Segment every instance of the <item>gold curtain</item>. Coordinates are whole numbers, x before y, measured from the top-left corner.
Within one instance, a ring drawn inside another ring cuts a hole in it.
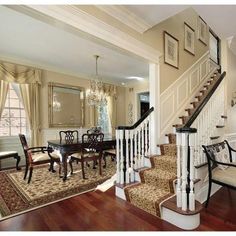
[[[3,110],[5,106],[6,99],[9,88],[9,83],[5,81],[1,80],[0,81],[0,117],[1,117]]]
[[[40,90],[40,85],[37,83],[34,84],[33,83],[29,84],[19,84],[22,99],[23,103],[29,122],[31,134],[31,146],[39,146],[40,142],[40,114],[39,109],[40,97],[40,93],[39,88]]]
[[[39,109],[40,97],[39,99],[41,80],[41,71],[36,69],[31,68],[14,64],[4,62],[0,62],[0,77],[1,81],[12,83],[18,83],[20,88],[21,95],[23,103],[30,126],[30,130],[31,134],[30,139],[31,146],[39,146],[41,138],[40,135],[40,113]]]

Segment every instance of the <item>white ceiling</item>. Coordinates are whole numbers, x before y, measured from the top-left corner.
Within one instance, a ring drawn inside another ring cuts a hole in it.
[[[149,24],[153,26],[168,18],[169,17],[174,15],[189,7],[191,7],[197,11],[199,15],[203,18],[217,35],[221,38],[227,38],[236,35],[236,5],[191,5],[193,6],[187,5],[125,5],[126,8],[144,20]]]
[[[0,6],[0,30],[1,34],[0,39],[0,58],[12,58],[17,60],[29,62],[39,68],[48,68],[54,70],[61,71],[65,73],[81,76],[90,77],[95,74],[95,59],[93,55],[99,55],[101,56],[98,62],[98,72],[104,79],[104,81],[118,83],[127,82],[126,76],[148,77],[148,63],[139,60],[110,49],[80,37],[76,35],[57,28],[18,12],[3,6]]]

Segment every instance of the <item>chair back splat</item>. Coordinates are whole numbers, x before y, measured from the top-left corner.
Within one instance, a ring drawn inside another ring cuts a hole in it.
[[[66,130],[64,131],[60,131],[59,134],[60,138],[60,142],[64,141],[68,143],[73,143],[74,141],[78,142],[79,136],[78,131],[76,130]]]

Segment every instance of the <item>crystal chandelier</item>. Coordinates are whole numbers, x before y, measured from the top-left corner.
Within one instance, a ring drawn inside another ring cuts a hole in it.
[[[88,105],[103,106],[107,105],[107,100],[106,95],[104,92],[103,85],[102,81],[98,75],[98,68],[97,63],[99,56],[97,55],[95,55],[96,63],[96,70],[95,79],[90,81],[90,88],[87,93],[87,99]]]

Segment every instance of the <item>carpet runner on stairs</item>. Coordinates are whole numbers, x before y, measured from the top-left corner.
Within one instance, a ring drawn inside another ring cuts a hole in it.
[[[141,183],[135,184],[128,186],[124,189],[127,201],[136,206],[156,216],[160,217],[160,208],[159,206],[162,201],[168,198],[174,194],[174,187],[173,183],[176,178],[176,144],[165,144],[160,146],[162,155],[150,157],[152,167],[141,171],[139,173],[141,179]]]

